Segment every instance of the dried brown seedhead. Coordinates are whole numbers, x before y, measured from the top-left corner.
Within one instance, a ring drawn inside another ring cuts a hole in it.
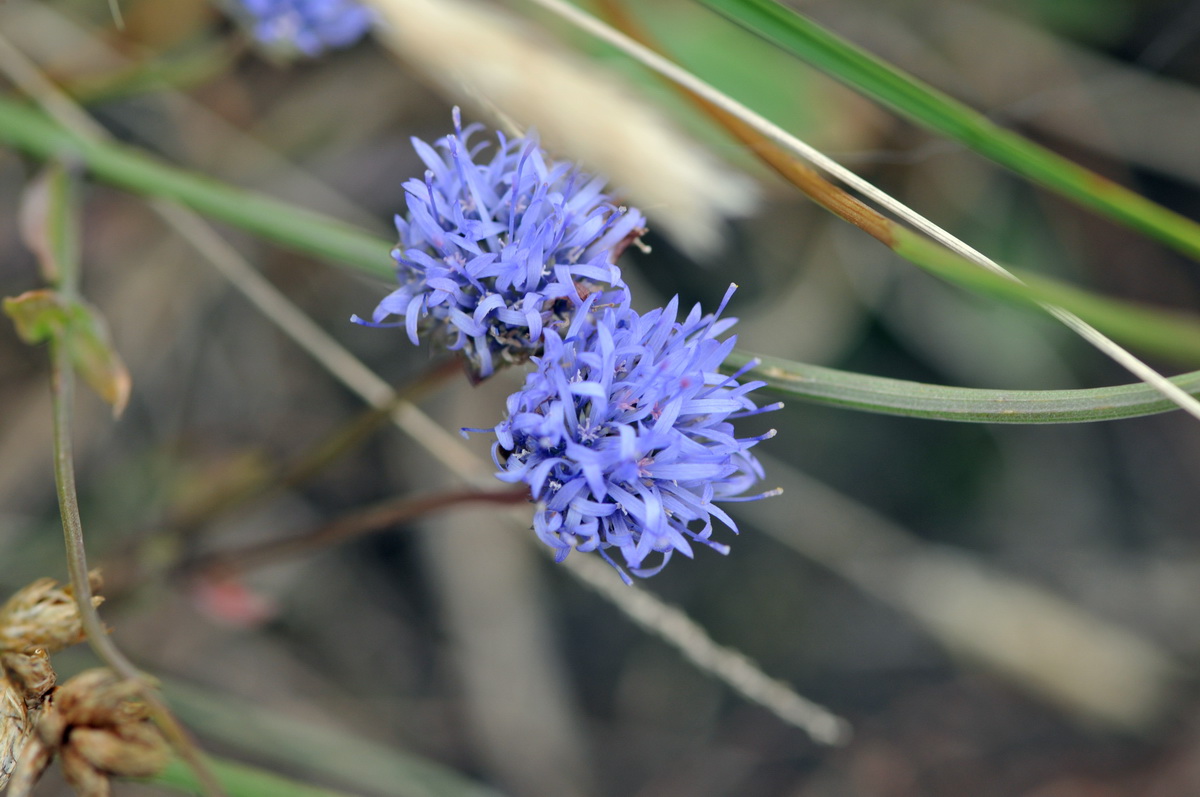
[[[157,729],[148,718],[145,704],[136,699],[139,684],[123,679],[109,669],[93,669],[78,675],[53,691],[46,700],[37,719],[35,731],[21,754],[10,784],[10,797],[25,797],[57,754],[65,778],[80,797],[105,797],[110,794],[110,777],[149,777],[162,770],[169,758],[169,748]]]
[[[84,640],[84,634],[72,587],[61,585],[52,578],[42,578],[14,594],[0,609],[0,652],[30,653],[38,648],[53,653]],[[97,592],[103,584],[98,570],[89,574],[90,589]],[[103,599],[98,596],[92,598],[94,605],[99,605]]]
[[[32,731],[25,699],[23,695],[23,689],[6,678],[0,678],[0,790],[7,784],[25,745]]]

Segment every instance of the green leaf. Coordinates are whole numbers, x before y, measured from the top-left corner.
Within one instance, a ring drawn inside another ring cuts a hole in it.
[[[1070,311],[1118,341],[1181,364],[1194,366],[1200,362],[1200,320],[1194,316],[1165,309],[1104,297],[1042,275],[1010,267],[1006,267],[1020,282],[986,270],[917,233],[897,227],[894,251],[930,273],[978,293],[1006,302],[1029,305],[1045,304],[1054,305]]]
[[[848,42],[774,0],[701,0],[704,4],[814,66],[889,107],[913,121],[953,139],[1008,168],[1110,218],[1118,221],[1200,260],[1200,224],[1171,211],[1036,144],[1015,133],[999,127],[979,113]]]
[[[345,793],[311,786],[262,769],[226,760],[208,757],[207,761],[228,797],[350,797]],[[189,766],[175,758],[162,773],[143,782],[175,789],[185,793],[199,796],[205,793]]]
[[[107,403],[112,407],[114,417],[119,417],[126,407],[131,391],[131,377],[122,359],[113,346],[106,322],[97,309],[80,300],[71,307],[68,331],[66,339],[72,363],[85,382]]]
[[[49,341],[67,347],[73,365],[83,379],[104,401],[112,406],[115,417],[123,412],[130,394],[131,382],[129,372],[112,345],[107,326],[98,310],[80,299],[69,299],[55,291],[44,289],[27,292],[17,297],[3,299],[4,312],[12,318],[21,338],[32,345]]]
[[[337,265],[349,266],[386,279],[394,279],[394,266],[389,254],[392,243],[315,212],[168,165],[133,148],[114,143],[84,139],[22,103],[0,97],[0,138],[36,157],[50,159],[63,156],[80,160],[92,174],[100,179],[139,194],[175,201],[196,211],[292,249],[324,258]]]
[[[867,375],[735,351],[727,358],[723,369],[731,372],[757,359],[758,364],[744,374],[746,380],[763,380],[771,390],[806,401],[865,411],[910,417],[966,422],[1020,424],[1071,423],[1121,419],[1165,412],[1178,408],[1153,388],[1140,383],[1106,388],[1074,390],[992,390],[941,386]],[[1185,391],[1200,397],[1200,372],[1193,372],[1170,379]]]
[[[164,692],[172,708],[187,725],[201,735],[221,742],[253,755],[367,792],[414,797],[499,797],[497,793],[447,768],[410,753],[388,748],[343,729],[324,727],[311,722],[302,722],[266,708],[191,685],[175,682],[164,685]]]
[[[5,297],[3,301],[4,312],[11,318],[21,339],[31,345],[35,345],[57,339],[69,324],[69,310],[57,292],[47,289],[41,289],[27,292],[16,297]]]
[[[39,112],[0,97],[0,139],[38,157],[52,157],[64,151],[75,155],[99,178],[139,193],[176,200],[198,211],[297,250],[375,274],[392,276],[391,242],[304,209],[258,195],[173,167],[132,149],[115,144],[82,141]],[[1024,286],[984,272],[964,259],[897,225],[895,252],[942,276],[991,296],[1027,303],[1047,302],[1076,313],[1107,334],[1183,363],[1200,363],[1200,320],[1100,296],[1047,278],[1020,274],[1029,284]]]

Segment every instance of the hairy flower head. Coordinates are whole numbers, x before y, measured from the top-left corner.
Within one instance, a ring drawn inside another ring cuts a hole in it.
[[[311,57],[319,55],[326,49],[348,47],[362,38],[369,29],[374,18],[371,10],[355,0],[237,0],[251,18],[254,37],[268,46],[293,47],[300,52]]]
[[[759,498],[742,496],[763,474],[750,448],[775,432],[751,438],[736,438],[731,419],[779,408],[779,404],[758,408],[747,394],[764,384],[721,375],[717,369],[732,349],[736,338],[717,339],[736,319],[719,319],[725,301],[714,315],[702,316],[698,304],[681,323],[677,320],[678,298],[665,307],[640,316],[625,303],[596,313],[581,314],[563,336],[552,330],[545,333],[545,348],[523,388],[508,399],[508,418],[495,427],[494,455],[503,481],[527,483],[538,506],[534,519],[534,532],[563,559],[571,550],[596,551],[625,575],[608,551],[619,548],[626,567],[639,577],[656,574],[676,551],[692,556],[691,542],[701,542],[723,553],[728,547],[711,540],[713,517],[736,532],[736,523],[713,502]],[[657,564],[646,564],[653,552],[662,555]]]
[[[604,192],[605,179],[586,174],[570,162],[548,160],[534,135],[510,140],[498,132],[495,147],[469,142],[479,125],[462,128],[457,108],[454,114],[455,132],[430,145],[415,138],[412,143],[428,169],[423,178],[405,182],[407,213],[395,219],[400,242],[393,252],[400,286],[377,306],[370,323],[378,326],[397,316],[415,344],[421,331],[427,331],[450,349],[462,352],[475,379],[491,376],[499,362],[521,362],[540,351],[543,331],[564,328],[586,300],[597,306],[624,301],[627,292],[614,262],[624,248],[642,232],[645,221],[639,210],[618,207]]]

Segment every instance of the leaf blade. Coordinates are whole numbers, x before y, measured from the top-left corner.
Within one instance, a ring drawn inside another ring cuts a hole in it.
[[[762,380],[775,392],[810,402],[889,415],[961,422],[1019,424],[1082,423],[1137,417],[1170,411],[1178,408],[1151,387],[1140,383],[1111,387],[1074,390],[996,390],[943,386],[862,374],[735,351],[726,360],[723,369],[731,372],[754,360],[760,363],[744,373],[745,380]],[[1174,377],[1170,380],[1192,395],[1200,395],[1200,370]]]
[[[1169,210],[1009,130],[1001,128],[979,113],[825,29],[800,14],[771,0],[700,0],[704,5],[917,123],[953,139],[1009,169],[1111,219],[1123,223],[1195,259],[1200,259],[1200,223]]]

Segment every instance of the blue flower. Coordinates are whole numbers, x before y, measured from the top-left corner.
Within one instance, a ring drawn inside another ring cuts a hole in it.
[[[729,420],[780,408],[780,403],[760,408],[747,396],[764,382],[738,383],[742,372],[726,377],[716,372],[737,339],[717,340],[736,320],[719,318],[733,291],[732,285],[716,314],[703,316],[698,304],[682,322],[677,321],[678,298],[662,308],[640,316],[625,303],[597,311],[587,305],[561,337],[556,330],[546,330],[544,350],[521,390],[508,398],[508,418],[496,426],[493,453],[503,481],[527,483],[538,505],[534,519],[534,532],[563,559],[571,550],[596,551],[629,579],[608,552],[617,548],[630,572],[642,577],[656,574],[676,551],[691,557],[691,542],[701,542],[725,554],[729,548],[710,539],[714,517],[736,532],[735,522],[713,502],[757,499],[773,493],[742,497],[763,474],[750,448],[775,433],[738,439]],[[662,555],[657,564],[646,564],[653,552]]]
[[[369,323],[375,326],[404,326],[414,344],[423,331],[451,350],[461,351],[475,380],[486,378],[502,363],[521,362],[541,351],[543,332],[566,327],[585,301],[596,307],[623,302],[628,294],[614,260],[643,230],[645,219],[638,210],[619,207],[603,191],[605,179],[588,175],[571,163],[547,159],[534,136],[510,140],[498,132],[496,146],[486,154],[486,144],[471,145],[470,139],[480,126],[462,128],[458,109],[454,112],[455,132],[430,145],[413,138],[413,146],[427,167],[424,179],[405,182],[407,213],[395,219],[400,242],[393,252],[400,287],[380,302]]]
[[[309,56],[316,56],[328,48],[338,48],[350,46],[362,38],[372,24],[374,17],[370,9],[354,0],[237,0],[253,19],[253,30],[255,38],[267,45],[288,45]]]

